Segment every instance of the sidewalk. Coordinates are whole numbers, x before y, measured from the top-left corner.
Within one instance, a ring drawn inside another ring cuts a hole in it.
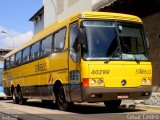
[[[139,100],[141,101],[127,100],[123,100],[121,104],[121,108],[134,109],[138,109],[151,110],[156,110],[160,111],[160,105],[154,104],[145,104],[145,101]]]
[[[137,104],[135,108],[138,109],[152,110],[156,110],[160,111],[160,106],[154,105],[147,105],[141,104]]]

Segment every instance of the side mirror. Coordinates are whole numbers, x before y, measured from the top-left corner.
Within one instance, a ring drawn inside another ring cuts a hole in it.
[[[83,51],[84,53],[87,49],[86,36],[86,29],[84,28],[80,28],[78,32],[78,44],[82,46]]]
[[[85,40],[85,28],[79,28],[78,33],[78,44],[83,44]]]
[[[149,50],[150,46],[148,36],[146,34],[145,38],[146,38],[147,47]]]

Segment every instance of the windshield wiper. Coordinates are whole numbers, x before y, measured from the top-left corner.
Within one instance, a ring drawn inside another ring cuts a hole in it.
[[[138,65],[140,62],[134,54],[133,55],[133,56],[135,60],[137,63]]]
[[[131,53],[131,51],[130,47],[126,44],[123,43],[123,48],[124,46],[126,50],[127,48]],[[133,55],[134,58],[138,65],[140,62],[135,55],[130,53],[132,55]]]
[[[130,47],[126,44],[123,43],[123,48],[124,46],[126,50],[127,49],[131,52],[131,51]],[[138,65],[140,62],[134,54],[132,54],[134,58]],[[132,53],[130,53],[130,54],[131,54]]]
[[[115,54],[119,51],[119,47],[117,47],[112,53],[109,57],[104,63],[107,63],[108,64]]]
[[[126,44],[125,45],[124,40],[122,36],[120,36],[120,37],[122,41],[122,47],[125,47],[123,48],[127,49],[129,49],[127,50],[131,52],[131,48]],[[140,62],[134,54],[132,54],[134,58],[138,65]]]

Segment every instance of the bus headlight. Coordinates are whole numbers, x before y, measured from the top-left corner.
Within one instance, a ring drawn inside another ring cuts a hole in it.
[[[98,85],[102,85],[103,84],[103,80],[99,79],[97,82]]]
[[[92,78],[94,79],[90,79],[89,82],[90,86],[104,86],[104,82],[103,79],[101,79],[95,78],[96,79]]]
[[[151,80],[148,78],[143,78],[142,81],[142,83],[140,84],[145,85],[151,85]]]
[[[97,82],[93,79],[90,80],[90,85],[95,85],[96,83]]]
[[[151,85],[151,80],[147,78],[146,81],[147,84],[150,85]]]
[[[143,79],[142,81],[142,85],[146,84],[146,79]]]

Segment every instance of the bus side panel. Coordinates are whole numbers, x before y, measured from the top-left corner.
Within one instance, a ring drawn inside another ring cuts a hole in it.
[[[7,96],[11,96],[11,90],[10,92],[11,82],[11,77],[10,79],[11,75],[9,70],[6,71],[4,71],[3,76],[3,80],[4,92]]]
[[[55,84],[56,80],[60,80],[62,83],[63,84],[67,84],[68,82],[68,63],[67,59],[68,51],[63,51],[65,52],[55,53],[47,57],[24,65],[14,68],[14,70],[10,71],[14,76],[14,80],[12,80],[14,87],[18,87],[16,86],[20,85],[22,94],[26,98],[36,98],[48,100],[54,100],[55,98],[53,92],[54,82]],[[9,88],[12,85],[8,85]]]

